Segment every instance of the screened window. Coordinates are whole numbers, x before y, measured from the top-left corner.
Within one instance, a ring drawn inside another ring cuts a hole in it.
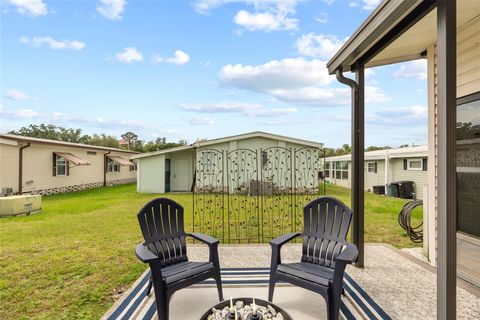
[[[325,165],[324,169],[325,173],[325,177],[328,178],[330,177],[330,162],[326,162]]]
[[[368,163],[367,164],[367,172],[372,173],[376,173],[376,163],[374,162],[370,162]]]
[[[457,141],[456,151],[457,173],[457,230],[476,237],[480,237],[480,137],[480,92],[468,96],[457,99],[457,125],[456,129]]]
[[[58,155],[55,155],[55,164],[56,176],[66,176],[67,174],[67,162],[65,158]]]
[[[110,172],[120,172],[120,165],[116,162],[109,158],[107,162],[107,171]]]

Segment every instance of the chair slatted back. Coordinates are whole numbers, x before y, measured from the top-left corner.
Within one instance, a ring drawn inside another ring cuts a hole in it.
[[[330,268],[334,268],[335,260],[346,243],[346,237],[352,217],[352,211],[341,201],[331,197],[321,197],[304,206],[304,231],[302,234],[303,239],[302,252],[302,261],[321,265]]]
[[[161,260],[161,265],[166,266],[178,263],[184,261],[188,261],[186,253],[186,234],[184,230],[184,211],[183,207],[174,201],[166,198],[158,198],[149,202],[139,211],[137,215],[142,233],[145,239],[145,243],[149,250],[158,256]]]

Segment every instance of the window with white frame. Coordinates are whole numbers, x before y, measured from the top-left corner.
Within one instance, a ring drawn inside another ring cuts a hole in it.
[[[331,177],[330,176],[330,164],[331,164],[330,162],[326,162],[324,168],[324,173],[325,171],[324,176],[327,178]]]
[[[338,161],[333,163],[334,175],[336,179],[344,180],[348,180],[348,162],[346,161]]]
[[[55,175],[58,176],[66,176],[67,174],[67,161],[64,157],[57,155],[55,155]]]
[[[368,163],[367,164],[367,172],[370,173],[376,173],[376,163],[374,162],[370,162]]]
[[[120,172],[120,165],[116,162],[109,158],[107,162],[107,171],[110,172]]]
[[[419,171],[423,170],[423,160],[421,159],[407,159],[407,169],[410,170]]]

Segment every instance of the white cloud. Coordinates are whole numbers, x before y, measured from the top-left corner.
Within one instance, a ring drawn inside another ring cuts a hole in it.
[[[300,37],[296,42],[296,46],[298,53],[305,56],[329,59],[337,52],[347,39],[339,40],[336,36],[310,33]]]
[[[33,16],[43,16],[47,14],[48,12],[47,5],[42,1],[44,0],[7,0],[9,4],[10,4],[16,7],[16,11],[21,14]]]
[[[185,111],[195,112],[202,113],[239,113],[249,117],[279,117],[295,113],[298,111],[296,108],[288,107],[290,108],[265,108],[263,105],[255,103],[231,102],[218,102],[220,103],[202,104],[181,104],[177,107]]]
[[[343,86],[336,88],[327,86],[333,82],[334,77],[329,75],[324,62],[316,59],[308,60],[301,58],[291,59],[274,60],[258,66],[240,65],[227,65],[222,68],[219,74],[220,81],[225,85],[260,93],[271,95],[278,100],[293,103],[297,103],[315,106],[323,106],[346,105],[350,104],[351,98],[350,88]],[[366,102],[371,103],[384,103],[391,99],[376,86],[366,86]]]
[[[366,126],[384,128],[399,127],[404,127],[425,126],[428,119],[428,108],[421,106],[412,106],[408,107],[404,107],[389,109],[385,109],[372,113],[367,113],[365,116]],[[332,120],[343,121],[350,121],[350,115],[335,115]]]
[[[15,120],[22,119],[33,119],[37,118],[42,114],[38,112],[31,109],[27,109],[9,110],[5,110],[2,105],[1,107],[0,105],[0,117],[4,119],[11,119]]]
[[[115,59],[121,62],[131,63],[137,61],[142,61],[143,57],[141,53],[136,49],[132,47],[126,47],[123,52],[118,53],[115,55]]]
[[[290,17],[296,13],[295,8],[299,0],[218,0],[199,0],[194,3],[194,10],[202,14],[207,14],[214,9],[227,4],[236,3],[242,3],[253,6],[253,11],[242,10],[238,11],[234,18],[234,22],[244,29],[252,31],[262,30],[269,32],[281,30],[293,30],[298,28],[298,19]],[[237,30],[237,34],[241,34],[241,30]]]
[[[328,13],[324,12],[320,12],[315,19],[317,22],[322,23],[327,23],[329,20]]]
[[[391,109],[386,109],[370,114],[366,114],[366,124],[373,126],[383,127],[398,126],[406,126],[408,127],[422,125],[426,125],[428,117],[428,108],[421,106],[409,106],[411,107],[406,107]]]
[[[179,65],[183,65],[190,61],[190,56],[186,53],[181,50],[176,50],[173,57],[162,57],[158,55],[159,54],[154,55],[154,61],[159,62],[169,63]]]
[[[362,0],[364,4],[362,8],[364,9],[362,10],[370,11],[376,8],[381,1],[382,0]]]
[[[43,45],[48,45],[52,49],[61,49],[82,50],[87,45],[83,42],[76,40],[57,40],[47,36],[43,37],[37,37],[29,38],[24,36],[20,38],[20,42],[24,44],[28,44],[34,47],[40,47]]]
[[[350,2],[349,5],[351,7],[358,7],[358,3],[356,2]]]
[[[186,111],[191,111],[203,113],[246,113],[254,111],[252,110],[257,110],[262,108],[261,104],[252,103],[232,102],[218,102],[220,103],[204,104],[182,104],[178,105],[179,108]]]
[[[99,4],[97,6],[97,11],[105,18],[111,20],[120,20],[122,19],[122,15],[125,9],[127,2],[126,0],[99,0]]]
[[[200,117],[195,117],[190,119],[190,123],[193,125],[211,125],[215,124],[215,121],[209,117],[207,116],[198,116]]]
[[[421,60],[416,60],[407,62],[401,65],[399,70],[393,74],[395,78],[411,78],[416,79],[423,80],[427,79],[427,60],[423,59],[419,59]]]
[[[238,64],[234,65],[229,64],[223,67],[219,73],[219,77],[222,82],[227,85],[258,92],[266,92],[280,88],[300,88],[313,85],[325,85],[331,83],[333,79],[328,73],[324,62],[316,59],[311,60],[307,60],[303,58],[290,58],[281,60],[273,60],[261,65],[255,66]]]
[[[244,28],[250,31],[254,31],[261,30],[269,32],[273,31],[282,30],[292,30],[297,29],[298,25],[298,20],[296,19],[287,17],[287,14],[282,13],[268,12],[256,12],[252,13],[244,10],[240,10],[235,16],[234,19],[235,23]]]
[[[298,112],[298,109],[294,108],[271,108],[273,109],[269,109],[255,110],[246,114],[249,116],[254,117],[266,117],[264,118],[273,117],[279,117],[293,114],[294,113]]]
[[[37,98],[33,97],[31,97],[26,93],[20,90],[15,89],[11,89],[6,92],[5,97],[6,97],[11,100],[16,101],[35,100],[37,100]]]

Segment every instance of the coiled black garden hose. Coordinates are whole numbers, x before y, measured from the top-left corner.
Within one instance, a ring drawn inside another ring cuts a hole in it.
[[[402,228],[406,231],[411,240],[416,243],[419,243],[423,241],[423,220],[417,227],[412,227],[411,222],[411,214],[414,209],[418,206],[424,205],[422,200],[414,200],[405,204],[402,208],[398,216],[398,222]]]

